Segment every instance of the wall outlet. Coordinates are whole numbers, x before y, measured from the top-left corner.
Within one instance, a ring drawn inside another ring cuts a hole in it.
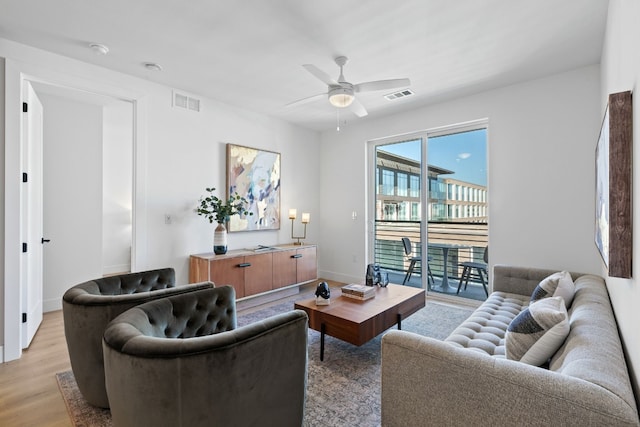
[[[169,225],[170,224],[172,223],[172,216],[169,214],[165,214],[165,224]]]

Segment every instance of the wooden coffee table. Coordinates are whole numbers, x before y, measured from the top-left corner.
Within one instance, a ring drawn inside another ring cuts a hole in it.
[[[326,334],[355,345],[361,346],[394,325],[401,329],[401,321],[425,306],[425,290],[420,288],[390,284],[385,288],[377,287],[375,297],[366,301],[362,301],[342,296],[339,288],[332,289],[330,304],[325,306],[315,304],[315,298],[296,302],[294,308],[306,311],[309,318],[309,327],[321,333],[320,361],[324,356],[324,338]]]

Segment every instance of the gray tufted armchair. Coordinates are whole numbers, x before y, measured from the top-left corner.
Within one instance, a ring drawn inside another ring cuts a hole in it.
[[[150,302],[131,309],[115,319],[106,329],[103,342],[106,382],[114,426],[253,426],[264,425],[284,427],[302,425],[306,393],[307,371],[307,316],[304,311],[296,310],[274,316],[236,329],[235,290],[230,286],[223,286]]]
[[[160,269],[105,277],[78,284],[67,290],[63,296],[63,308],[64,328],[72,369],[79,389],[86,401],[95,406],[108,408],[109,404],[104,383],[104,371],[102,347],[102,338],[108,323],[120,314],[132,307],[142,303],[172,295],[213,287],[213,283],[208,282],[179,286],[175,286],[175,273],[173,268]]]

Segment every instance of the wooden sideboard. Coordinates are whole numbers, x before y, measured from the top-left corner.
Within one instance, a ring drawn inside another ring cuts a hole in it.
[[[262,251],[255,251],[244,249],[228,251],[225,255],[218,255],[211,253],[190,255],[189,283],[195,283],[205,281],[211,281],[218,285],[232,285],[236,291],[236,297],[240,298],[255,295],[290,286],[302,284],[317,279],[317,247],[313,245],[277,245],[268,250]]]

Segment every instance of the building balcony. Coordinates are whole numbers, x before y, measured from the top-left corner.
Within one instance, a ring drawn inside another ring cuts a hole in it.
[[[432,284],[430,277],[428,292],[452,295],[456,295],[462,271],[461,263],[469,261],[483,263],[484,250],[488,243],[488,227],[486,222],[441,222],[429,221],[427,228],[428,264],[434,280]],[[401,239],[406,236],[411,240],[413,256],[421,256],[420,221],[393,221],[381,220],[376,222],[375,245],[375,262],[388,272],[391,283],[403,283],[409,264]],[[484,300],[486,295],[479,278],[472,276],[465,291],[463,284],[458,296],[471,299]],[[427,271],[419,263],[411,278],[406,284],[421,287],[422,275]]]

